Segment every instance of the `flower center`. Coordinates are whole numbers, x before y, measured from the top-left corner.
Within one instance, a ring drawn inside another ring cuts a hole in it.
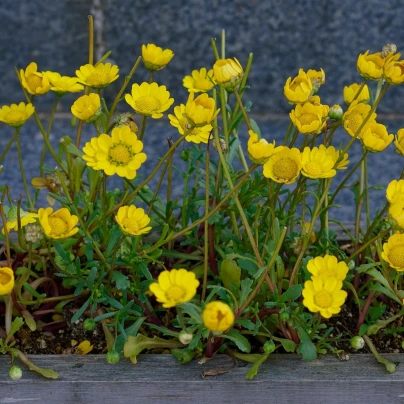
[[[289,158],[283,158],[274,164],[273,169],[274,176],[279,179],[290,180],[294,178],[298,173],[298,167],[295,161]]]
[[[324,290],[319,292],[314,296],[314,301],[317,306],[321,308],[326,308],[331,306],[332,301],[332,297],[330,293]]]
[[[322,175],[323,173],[322,167],[317,163],[315,162],[310,161],[305,164],[304,169],[306,172],[308,174],[315,177]]]
[[[168,291],[167,289],[166,295],[169,300],[176,301],[180,300],[185,294],[185,290],[182,288],[178,286],[172,286]]]
[[[402,245],[397,245],[399,246],[394,246],[390,251],[389,255],[389,259],[391,262],[395,267],[404,268],[404,246]]]
[[[351,129],[354,134],[356,134],[357,131],[363,122],[362,115],[356,112],[351,112],[353,113],[349,114],[347,125],[349,129]]]
[[[9,283],[12,279],[12,278],[8,273],[0,272],[0,285],[5,285]]]
[[[22,111],[16,110],[12,110],[8,113],[7,117],[8,121],[14,123],[16,123],[25,120],[25,115]]]
[[[105,74],[98,71],[95,71],[88,76],[86,81],[89,86],[95,86],[104,85],[108,80],[107,81],[107,77]]]
[[[318,116],[315,115],[315,114],[307,113],[309,114],[304,114],[299,117],[298,119],[302,125],[308,125],[312,124],[313,121],[318,121]]]
[[[138,221],[132,218],[124,218],[122,222],[123,226],[124,227],[131,233],[137,233],[139,230],[139,225]]]
[[[156,111],[160,109],[161,105],[161,102],[156,98],[152,96],[143,96],[136,100],[136,105],[139,111],[146,114],[151,114]]]
[[[129,146],[122,143],[118,143],[110,149],[109,154],[109,161],[117,165],[119,165],[123,166],[128,164],[131,160],[132,154],[128,147]]]
[[[58,217],[49,217],[48,221],[51,228],[51,233],[56,236],[62,235],[67,233],[68,231],[68,227],[66,222],[60,218]]]
[[[35,74],[31,74],[26,80],[29,88],[30,88],[31,92],[32,90],[34,93],[37,88],[42,86],[42,83],[43,79]]]

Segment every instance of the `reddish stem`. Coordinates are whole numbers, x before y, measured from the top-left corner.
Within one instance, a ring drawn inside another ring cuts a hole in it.
[[[355,331],[356,335],[358,333],[361,326],[364,322],[366,315],[375,295],[375,291],[373,289],[369,294],[366,300],[363,308],[360,313],[356,327]]]

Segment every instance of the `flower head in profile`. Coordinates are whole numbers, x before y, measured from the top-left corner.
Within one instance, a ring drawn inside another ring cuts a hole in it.
[[[124,206],[120,207],[115,217],[118,224],[121,229],[124,233],[137,236],[137,235],[141,235],[149,232],[153,227],[147,226],[150,222],[150,217],[146,214],[142,208],[137,208],[133,205],[128,206]]]
[[[30,103],[26,104],[22,102],[18,104],[4,105],[0,110],[0,121],[5,123],[13,127],[19,127],[23,125],[31,116],[35,110],[34,106]]]
[[[186,117],[193,125],[198,126],[204,126],[211,123],[217,115],[221,109],[216,109],[216,104],[213,98],[209,97],[207,93],[203,93],[195,98],[195,94],[191,93],[185,106],[185,113]]]
[[[207,304],[204,309],[202,313],[202,319],[204,326],[210,330],[210,331],[219,333],[227,331],[233,324],[235,320],[234,312],[229,305],[223,302],[219,301],[212,301]]]
[[[335,278],[340,281],[342,281],[345,279],[349,269],[347,265],[344,261],[338,261],[336,257],[327,254],[323,257],[320,256],[310,259],[307,264],[307,269],[312,275],[312,277],[321,277],[324,281],[329,278]]]
[[[22,86],[32,95],[42,95],[50,91],[51,86],[47,77],[42,73],[38,72],[37,68],[37,64],[35,62],[31,62],[24,71],[22,68],[20,71],[20,78]]]
[[[207,92],[211,90],[215,85],[213,69],[208,70],[204,67],[199,70],[193,70],[191,74],[184,77],[183,82],[184,87],[188,89],[189,92],[196,92],[194,93],[203,92]]]
[[[189,301],[195,296],[198,285],[199,287],[199,282],[196,278],[194,272],[188,271],[185,269],[174,269],[170,271],[165,270],[159,274],[157,282],[150,284],[149,289],[155,296],[158,302],[162,304],[164,308],[170,308]]]
[[[337,163],[336,169],[343,170],[347,169],[347,167],[349,163],[348,157],[349,157],[347,153],[346,152],[342,158],[340,158],[340,157],[342,153],[342,150],[336,150],[334,146],[328,146],[326,149],[327,154],[331,156],[332,157],[334,161],[334,165]]]
[[[266,162],[272,155],[283,148],[283,146],[275,147],[275,140],[273,143],[269,143],[263,138],[259,139],[259,135],[252,130],[249,130],[249,138],[247,147],[249,156],[252,161],[257,164],[262,164]]]
[[[386,126],[375,121],[373,121],[362,133],[360,139],[363,145],[368,151],[373,152],[379,152],[385,150],[389,144],[394,140],[394,134],[388,134]]]
[[[380,52],[375,53],[373,54],[369,54],[369,50],[362,54],[359,55],[357,61],[357,68],[361,76],[369,80],[377,80],[383,77],[383,68],[385,61]]]
[[[38,211],[39,220],[42,227],[46,236],[51,239],[62,239],[67,238],[72,236],[78,232],[78,227],[76,227],[78,222],[78,218],[76,215],[72,215],[67,208],[62,208],[54,212],[52,208],[48,207],[49,208],[40,208]]]
[[[345,301],[348,293],[342,289],[342,282],[336,278],[332,277],[325,279],[322,277],[318,277],[314,276],[310,281],[305,282],[302,294],[304,298],[303,305],[309,309],[312,313],[320,312],[321,316],[325,318],[330,318],[332,315],[340,312],[341,308]]]
[[[359,90],[361,86],[357,83],[353,83],[353,84],[344,87],[343,92],[344,102],[349,106],[352,102]],[[365,84],[356,98],[357,101],[360,102],[364,103],[368,103],[370,99],[370,96],[369,87]]]
[[[399,85],[404,83],[404,61],[396,60],[397,55],[400,57],[400,54],[396,54],[395,57],[391,58],[385,63],[384,68],[384,77],[387,82],[393,85]]]
[[[164,50],[160,47],[159,47],[154,44],[146,44],[148,45],[142,44],[142,57],[144,64],[147,69],[151,71],[155,71],[163,69],[170,62],[174,55],[173,51],[169,49]]]
[[[87,123],[91,123],[95,122],[98,118],[101,112],[101,105],[100,96],[95,93],[90,93],[92,94],[82,96],[77,99],[72,106],[71,109],[72,114],[79,119]]]
[[[14,278],[14,272],[11,268],[7,267],[0,267],[0,296],[8,295],[12,290],[13,290],[15,281]]]
[[[115,127],[117,127],[128,126],[132,132],[136,134],[139,130],[137,125],[134,119],[133,118],[131,113],[125,112],[126,113],[119,114],[115,119]]]
[[[400,272],[404,272],[404,234],[400,234],[396,233],[398,234],[393,234],[383,246],[382,259],[386,262],[393,268]]]
[[[327,153],[327,149],[323,144],[318,147],[314,147],[311,149],[307,146],[303,151],[301,157],[302,165],[301,174],[309,178],[315,179],[322,178],[330,178],[336,175],[336,170],[334,169],[335,161],[331,154]]]
[[[343,114],[343,111],[341,106],[337,104],[335,104],[330,107],[328,115],[329,117],[330,118],[335,120],[338,121],[342,118]]]
[[[307,70],[307,75],[311,81],[314,92],[318,91],[321,85],[325,83],[325,73],[321,67],[319,71],[312,69]]]
[[[273,154],[263,166],[263,175],[267,178],[269,178],[276,182],[281,183],[290,184],[294,182],[297,178],[300,173],[302,167],[301,154],[298,148],[293,148],[283,147],[282,149]]]
[[[229,59],[218,59],[215,63],[213,67],[214,78],[216,82],[221,86],[228,90],[233,90],[238,87],[242,79],[244,74],[244,70],[239,62],[236,58],[232,59],[228,58]]]
[[[115,65],[111,65],[111,63],[100,63],[95,66],[88,64],[81,66],[79,70],[76,70],[76,74],[78,78],[78,82],[92,88],[99,89],[103,88],[107,86],[119,78],[118,74],[119,68]]]
[[[95,170],[102,170],[109,176],[116,174],[123,178],[132,179],[136,177],[136,172],[146,160],[146,154],[142,152],[143,144],[131,130],[127,125],[113,129],[111,135],[103,134],[93,138],[83,146],[83,158],[87,163],[87,165]]]
[[[372,113],[370,117],[359,133],[358,132],[364,121],[367,117],[371,109],[371,106],[366,104],[360,103],[356,100],[351,103],[348,109],[344,114],[342,118],[342,123],[344,128],[352,137],[357,136],[360,138],[363,132],[375,121],[376,117],[376,113]]]
[[[303,103],[309,100],[310,96],[312,95],[313,89],[312,81],[310,79],[303,69],[300,69],[298,75],[294,78],[289,77],[286,82],[284,88],[284,94],[289,103],[296,104]]]
[[[404,230],[404,199],[400,198],[399,198],[392,203],[389,208],[389,216],[392,222],[393,226],[395,226],[401,229],[402,230]]]
[[[387,199],[391,204],[400,200],[404,200],[404,179],[399,179],[401,180],[392,180],[388,185],[386,191],[386,197]]]
[[[76,353],[80,355],[85,355],[92,351],[93,349],[93,345],[91,345],[91,342],[87,340],[83,340],[76,348]]]
[[[394,145],[396,146],[396,153],[399,154],[404,157],[404,128],[402,128],[398,130],[394,141]]]
[[[328,115],[328,108],[326,112],[323,105],[316,105],[308,101],[303,104],[299,104],[291,111],[289,115],[294,125],[298,128],[299,132],[307,135],[310,134],[319,134],[324,127],[326,123],[326,119],[325,119]],[[324,116],[324,111],[326,113]]]
[[[7,222],[6,223],[7,232],[10,232],[11,230],[18,231],[18,207],[13,205],[9,208],[4,207],[4,211],[6,215]],[[22,228],[31,223],[35,223],[38,217],[38,214],[24,211],[24,210],[20,208],[20,212],[21,228]],[[5,231],[3,226],[2,232],[4,235]]]
[[[137,84],[133,84],[131,94],[125,94],[125,101],[138,113],[145,116],[150,116],[155,119],[159,119],[163,116],[163,112],[170,108],[174,101],[174,99],[170,97],[170,93],[164,85],[160,86],[155,82],[150,84],[144,81],[141,85]]]
[[[195,127],[191,129],[192,126],[186,117],[186,107],[183,103],[178,106],[174,107],[174,115],[170,114],[168,115],[170,122],[172,126],[176,127],[181,135],[188,134],[185,138],[186,141],[196,143],[196,144],[203,143],[208,143],[211,138],[211,133],[213,129],[212,125],[208,124],[203,126]]]
[[[84,88],[84,86],[78,82],[80,80],[76,77],[62,76],[57,72],[48,71],[43,74],[48,78],[51,85],[51,90],[60,96],[61,96],[67,93],[73,93],[82,91]]]

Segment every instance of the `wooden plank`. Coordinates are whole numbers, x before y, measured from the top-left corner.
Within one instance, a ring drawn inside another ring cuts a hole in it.
[[[349,361],[342,361],[330,356],[311,362],[304,362],[298,355],[271,355],[270,359],[262,366],[256,378],[251,381],[244,378],[250,365],[239,361],[235,363],[228,356],[220,355],[202,365],[195,361],[185,365],[179,365],[171,355],[141,355],[135,367],[126,359],[115,365],[107,364],[103,356],[95,355],[80,356],[54,355],[30,356],[38,366],[52,368],[59,372],[60,380],[46,380],[35,373],[25,370],[21,381],[12,381],[8,379],[9,357],[0,357],[0,404],[12,403],[47,404],[101,404],[105,402],[154,404],[163,403],[187,404],[192,403],[251,403],[280,404],[293,403],[368,404],[379,403],[394,404],[404,404],[404,354],[390,354],[385,357],[398,364],[396,373],[391,375],[368,354],[352,355]],[[219,375],[202,378],[201,373],[219,369],[229,371]]]

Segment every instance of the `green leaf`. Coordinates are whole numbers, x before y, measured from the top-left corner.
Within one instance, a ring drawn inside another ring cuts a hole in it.
[[[249,370],[246,375],[246,379],[248,379],[250,380],[254,378],[258,372],[259,368],[268,358],[270,354],[265,353],[265,354],[262,355],[260,359],[257,360]]]
[[[19,329],[23,326],[24,322],[24,319],[21,317],[16,317],[13,321],[11,325],[10,331],[7,336],[4,342],[4,345],[8,345],[7,344],[10,339],[15,333],[19,331]]]
[[[71,143],[66,146],[65,147],[66,151],[69,152],[69,153],[81,158],[84,154],[83,152],[79,150],[76,146]]]
[[[128,280],[128,276],[125,275],[118,271],[114,271],[112,275],[112,281],[115,282],[116,288],[117,289],[121,291],[126,290],[130,285],[130,281]]]
[[[296,348],[296,344],[295,342],[288,339],[278,338],[273,336],[272,338],[277,341],[281,343],[286,352],[295,352]]]
[[[297,350],[297,353],[302,355],[303,359],[308,361],[317,359],[317,353],[316,348],[315,346],[306,332],[302,327],[297,327],[297,330],[300,338],[300,342],[299,346]]]
[[[90,297],[83,305],[73,316],[71,320],[71,323],[74,323],[80,318],[87,308],[89,306],[91,297]]]
[[[256,121],[255,120],[250,118],[249,121],[250,119],[250,124],[253,131],[260,136],[261,136],[261,132],[259,127]]]
[[[241,288],[239,303],[240,306],[243,305],[251,291],[252,291],[252,288],[253,280],[249,278],[246,278],[242,280],[240,284]]]
[[[58,379],[59,378],[59,374],[53,370],[51,369],[47,369],[41,368],[37,366],[31,361],[29,360],[27,356],[20,351],[18,349],[18,357],[22,362],[28,366],[29,370],[34,371],[40,374],[46,378],[54,379]]]
[[[251,331],[255,329],[255,325],[251,320],[245,319],[238,319],[236,322],[236,324],[239,324],[245,328]]]
[[[223,260],[220,266],[219,274],[225,288],[231,290],[231,284],[235,285],[238,288],[240,288],[241,269],[236,263],[235,261],[229,260]]]
[[[172,355],[177,359],[179,363],[184,364],[188,363],[189,362],[196,356],[196,352],[190,350],[174,348],[174,349],[171,350]]]
[[[108,258],[109,257],[113,250],[116,248],[118,241],[122,235],[121,230],[120,232],[119,226],[114,226],[112,230],[108,232],[108,242],[105,254]]]
[[[290,300],[294,301],[300,297],[301,295],[302,289],[302,285],[298,284],[299,285],[294,285],[290,287],[280,296],[278,301],[282,303],[285,303]]]
[[[247,338],[240,334],[237,330],[233,329],[231,329],[225,334],[221,334],[221,337],[228,339],[234,342],[241,351],[249,353],[251,351],[251,347],[249,342]]]

